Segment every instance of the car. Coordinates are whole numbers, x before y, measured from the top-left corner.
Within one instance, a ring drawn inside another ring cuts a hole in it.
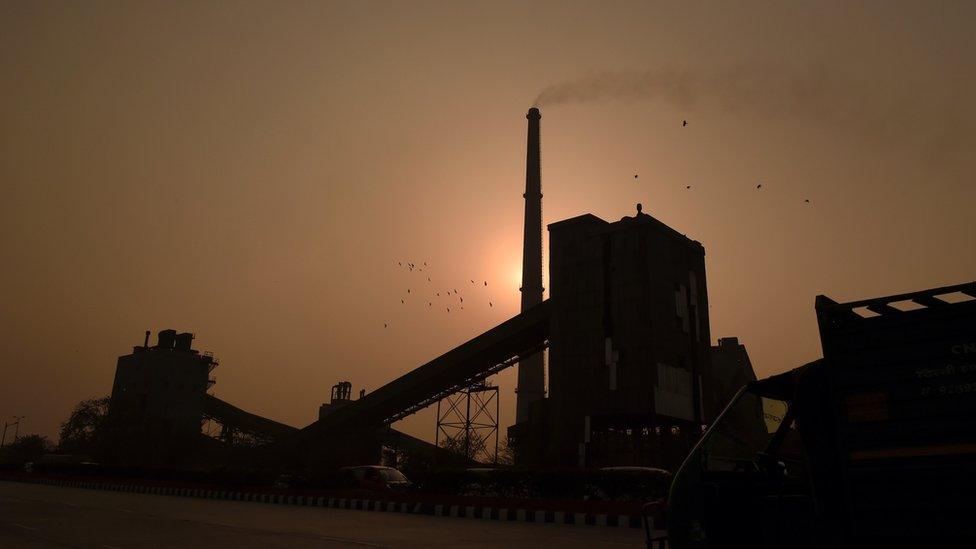
[[[355,489],[384,492],[403,492],[409,490],[412,486],[412,482],[400,471],[392,467],[372,465],[364,465],[362,466],[349,466],[340,468],[340,474],[343,478],[345,484]]]
[[[664,469],[650,467],[628,466],[615,466],[598,468],[593,484],[588,487],[587,499],[600,500],[633,501],[648,501],[662,498],[666,495],[671,479],[671,473]]]

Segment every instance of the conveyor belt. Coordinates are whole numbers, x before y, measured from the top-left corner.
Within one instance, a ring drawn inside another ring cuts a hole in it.
[[[516,316],[355,401],[333,412],[303,429],[303,433],[345,431],[375,428],[392,423],[433,403],[447,395],[453,393],[517,363],[519,359],[542,351],[548,344],[551,306],[548,300]]]
[[[204,416],[217,421],[224,425],[231,426],[238,430],[258,435],[279,439],[298,432],[296,428],[248,412],[234,406],[211,395],[206,395],[204,405]]]

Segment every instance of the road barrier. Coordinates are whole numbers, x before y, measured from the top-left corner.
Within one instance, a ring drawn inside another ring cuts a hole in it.
[[[538,508],[546,502],[521,500],[513,499],[507,501],[505,506],[466,505],[450,502],[459,498],[445,498],[445,503],[433,503],[436,498],[428,496],[422,501],[410,501],[402,495],[394,501],[379,494],[374,498],[355,498],[324,495],[278,493],[145,484],[105,481],[30,477],[24,476],[8,477],[0,480],[48,485],[61,487],[234,501],[381,512],[394,512],[434,516],[487,520],[630,528],[642,528],[642,518],[640,514],[627,514],[580,512]],[[649,528],[658,533],[661,522],[649,516]]]

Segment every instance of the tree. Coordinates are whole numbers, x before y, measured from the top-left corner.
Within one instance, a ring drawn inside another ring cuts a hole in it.
[[[503,466],[514,466],[516,461],[515,454],[515,450],[511,441],[507,438],[502,438],[499,445],[497,459],[497,464]]]
[[[9,463],[18,463],[35,462],[40,460],[42,456],[50,450],[52,446],[49,440],[45,437],[34,434],[18,437],[17,440],[3,447],[0,456],[0,462]]]
[[[60,425],[58,450],[68,453],[92,454],[96,452],[104,434],[108,412],[110,397],[106,397],[83,400],[76,406],[67,420]]]
[[[489,448],[486,439],[481,437],[477,432],[472,430],[468,441],[465,440],[465,433],[462,431],[449,436],[445,436],[440,442],[440,446],[460,458],[467,460],[474,461],[491,462],[494,448]]]

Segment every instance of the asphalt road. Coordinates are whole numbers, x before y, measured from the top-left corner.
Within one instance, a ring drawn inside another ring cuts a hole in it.
[[[0,482],[0,546],[6,549],[19,548],[70,547],[108,549],[155,547],[231,547],[238,549],[288,547],[420,547],[492,546],[542,548],[556,546],[562,549],[577,547],[642,547],[644,533],[638,529],[509,522],[268,504],[100,491],[7,482]]]

